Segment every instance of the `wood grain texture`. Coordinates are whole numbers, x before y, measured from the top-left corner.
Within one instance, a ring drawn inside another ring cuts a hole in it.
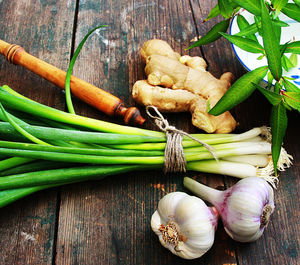
[[[97,185],[97,189],[91,190],[91,185],[87,184],[80,187],[74,186],[75,194],[82,194],[82,196],[73,197],[74,191],[64,190],[62,197],[62,205],[59,216],[68,216],[67,211],[73,212],[72,218],[60,218],[57,245],[57,264],[65,264],[67,260],[72,263],[85,264],[131,264],[164,263],[166,259],[179,260],[161,248],[157,239],[152,233],[149,224],[152,213],[156,207],[159,199],[168,192],[176,190],[177,184],[181,183],[181,177],[177,178],[170,183],[172,176],[164,176],[159,172],[143,172],[119,177],[111,178]],[[97,1],[82,2],[79,5],[78,27],[76,34],[77,45],[89,28],[85,25],[107,24],[108,27],[90,38],[82,51],[78,63],[75,67],[74,72],[78,76],[106,89],[131,104],[130,89],[136,80],[145,78],[144,67],[138,52],[144,41],[150,38],[163,38],[167,40],[171,39],[169,23],[164,22],[174,19],[177,27],[181,26],[178,19],[183,14],[178,14],[176,10],[183,10],[182,5],[171,10],[168,1],[162,2],[155,1],[138,3],[127,1],[105,1],[101,6],[97,7]],[[95,209],[93,218],[98,221],[85,223],[80,222],[90,210],[88,207]],[[84,114],[101,117],[88,107],[81,106],[80,111]],[[176,121],[173,116],[173,121],[182,126],[188,126],[189,121]],[[91,247],[84,243],[78,248],[77,242],[88,242]],[[84,204],[85,198],[90,198],[90,205]],[[158,254],[150,251],[155,249],[159,250]],[[154,128],[149,121],[148,128]],[[74,250],[78,249],[79,254],[74,254]],[[182,46],[177,42],[176,49]],[[164,20],[158,24],[154,22]],[[180,116],[186,118],[187,114]],[[77,206],[83,204],[83,208]],[[86,70],[89,66],[90,72]],[[186,11],[188,5],[184,7]]]
[[[152,234],[149,224],[152,214],[156,208],[158,200],[169,191],[182,190],[182,176],[165,176],[158,171],[149,179],[149,173],[131,174],[120,182],[119,177],[108,180],[98,191],[106,200],[91,200],[92,206],[84,203],[85,198],[98,196],[88,191],[89,184],[79,187],[74,187],[76,194],[82,194],[82,196],[73,197],[74,191],[64,190],[62,197],[62,207],[60,211],[60,216],[70,216],[69,211],[73,213],[72,218],[60,218],[57,247],[57,264],[63,264],[70,259],[71,263],[88,264],[94,264],[101,261],[106,264],[163,264],[167,262],[176,263],[185,262],[172,255],[166,250],[161,248],[156,236]],[[154,1],[137,3],[128,1],[105,1],[98,9],[92,1],[87,2],[80,2],[76,38],[77,45],[88,29],[86,25],[108,24],[107,29],[100,31],[89,39],[81,54],[80,58],[74,70],[75,75],[106,89],[131,104],[130,90],[134,82],[145,77],[143,64],[139,54],[139,50],[144,42],[153,38],[160,38],[169,42],[176,51],[183,53],[196,33],[189,3],[185,1],[179,1],[173,4],[167,1]],[[190,115],[186,114],[167,115],[170,122],[180,128],[189,131],[193,130],[190,126]],[[101,209],[101,213],[94,211],[94,218],[100,221],[101,226],[110,228],[99,231],[99,225],[94,222],[85,224],[81,221],[90,210],[84,207],[91,207],[95,209]],[[202,260],[203,264],[215,263],[215,257],[220,254],[214,249]],[[80,112],[86,115],[96,115],[91,109],[81,105]],[[216,181],[210,180],[210,184],[223,185],[223,181],[216,177]],[[78,247],[77,242],[87,242],[96,248],[89,248],[86,243]],[[199,49],[191,51],[191,55],[199,55]],[[149,121],[147,127],[156,129]],[[109,241],[113,242],[113,246],[107,245]],[[92,234],[98,234],[98,236],[89,236]],[[103,218],[103,211],[107,214]],[[83,208],[77,206],[83,204]]]
[[[66,69],[70,56],[72,37],[73,20],[75,8],[75,1],[39,1],[30,0],[26,1],[5,1],[0,1],[0,38],[9,42],[19,44],[32,54],[61,68]],[[53,256],[53,247],[55,243],[55,233],[57,217],[57,191],[53,189],[36,194],[0,210],[0,231],[1,235],[0,242],[0,264],[10,265],[15,264],[51,264]],[[1,55],[0,60],[0,85],[7,84],[29,98],[59,109],[65,109],[63,93],[57,88],[39,77],[20,67],[9,64]]]
[[[276,208],[271,220],[262,238],[259,240],[251,244],[236,244],[238,252],[238,259],[241,264],[292,264],[294,265],[299,264],[299,253],[300,229],[299,215],[300,211],[299,202],[299,163],[299,141],[296,140],[300,127],[298,120],[298,113],[294,112],[289,114],[289,127],[285,139],[285,148],[294,158],[294,165],[286,171],[280,173],[280,183],[279,187],[275,193],[275,202]]]
[[[275,194],[275,199],[276,209],[271,221],[262,238],[255,242],[250,244],[241,244],[227,239],[223,247],[226,251],[232,253],[232,259],[236,259],[237,264],[297,264],[299,257],[299,222],[295,216],[299,216],[299,204],[293,200],[299,188],[298,178],[292,177],[298,175],[299,167],[296,165],[284,172],[280,172],[280,184],[279,188]],[[235,108],[232,112],[239,124],[236,131],[240,132],[245,131],[254,127],[269,124],[270,111],[271,107],[267,101],[256,91],[250,98]],[[209,63],[209,69],[217,77],[225,71],[231,71],[237,78],[242,75],[244,71],[234,55],[230,46],[229,42],[222,38],[211,44],[203,46],[202,49],[204,56]],[[201,22],[208,14],[208,10],[215,5],[217,1],[192,1],[191,2],[195,16],[198,25],[203,25],[198,29],[200,37],[209,28],[217,21],[221,21],[222,18],[218,17],[203,24]],[[294,156],[294,160],[297,161],[298,152],[294,149],[300,147],[299,141],[296,141],[296,146],[291,144],[291,139],[296,139],[296,133],[299,129],[297,113],[290,113],[289,120],[289,126],[284,146],[290,154]],[[231,186],[238,180],[228,177],[224,177],[226,187]],[[231,243],[228,250],[228,242],[232,242]],[[228,261],[229,263],[234,261]]]
[[[230,239],[219,222],[214,246],[202,258],[189,261],[178,258],[161,246],[156,235],[151,231],[150,224],[151,215],[157,207],[158,201],[166,194],[173,191],[184,191],[181,174],[164,175],[161,171],[136,172],[116,176],[100,181],[94,181],[62,187],[58,195],[56,189],[41,192],[24,199],[0,210],[0,264],[131,264],[245,264],[250,265],[265,264],[269,265],[286,264],[296,265],[299,258],[299,200],[298,200],[300,160],[298,135],[299,129],[299,113],[289,113],[289,126],[285,143],[286,150],[294,156],[294,166],[280,174],[280,186],[275,194],[276,210],[266,231],[262,238],[252,244],[240,244]],[[156,0],[118,0],[18,1],[0,0],[0,39],[19,44],[32,54],[62,69],[66,69],[70,58],[72,35],[74,31],[72,53],[86,33],[95,26],[106,24],[109,27],[99,30],[88,39],[74,67],[74,75],[121,98],[128,105],[135,105],[130,95],[131,88],[135,81],[145,78],[144,65],[139,54],[139,50],[144,42],[153,38],[159,38],[167,41],[177,52],[203,57],[207,60],[211,73],[218,78],[223,72],[230,71],[238,78],[245,72],[235,57],[228,42],[222,39],[204,47],[185,51],[194,37],[205,34],[216,21],[221,21],[219,17],[202,25],[203,20],[217,1],[193,0],[186,1]],[[65,109],[64,96],[61,90],[22,68],[9,64],[0,56],[0,84],[7,84],[28,97],[59,109]],[[241,132],[256,126],[268,124],[270,111],[268,104],[257,92],[233,110],[233,115],[237,118],[239,125],[236,131]],[[236,180],[225,176],[188,172],[187,175],[212,187],[224,188],[232,185]],[[75,109],[78,114],[119,123],[123,121],[111,118],[74,98]],[[191,125],[189,113],[166,114],[170,124],[189,132],[199,132]],[[145,126],[150,129],[157,129],[149,119]],[[142,112],[145,116],[144,107],[138,106]]]

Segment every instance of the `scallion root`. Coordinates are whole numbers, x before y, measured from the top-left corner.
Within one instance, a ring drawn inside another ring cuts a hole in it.
[[[265,141],[270,142],[272,141],[271,128],[266,126],[262,126],[261,129],[261,136]]]
[[[264,179],[269,183],[276,189],[279,182],[278,177],[277,177],[274,175],[275,173],[273,164],[271,159],[267,165],[267,166],[261,168],[257,168],[257,176]]]
[[[287,152],[282,146],[278,162],[277,167],[279,171],[283,171],[287,168],[289,168],[292,164],[293,157],[287,153]]]

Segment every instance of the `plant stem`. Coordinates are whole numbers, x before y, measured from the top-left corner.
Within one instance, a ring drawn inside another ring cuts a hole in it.
[[[257,127],[259,128],[254,128],[244,133],[238,134],[190,134],[199,140],[211,145],[217,144],[230,143],[245,141],[252,139],[258,136],[263,133],[264,133],[264,129],[261,127]],[[120,145],[122,144],[111,145],[112,148],[138,150],[164,150],[166,146],[166,143],[143,143],[139,144],[128,144]],[[182,143],[183,148],[196,147],[201,147],[199,143],[193,140],[188,137],[184,136]]]
[[[94,179],[101,179],[107,176],[119,174],[137,170],[146,169],[154,169],[159,167],[153,166],[147,167],[139,165],[113,165],[111,166],[89,166],[69,168],[57,169],[40,171],[20,174],[1,177],[0,186],[0,190],[4,190],[25,187],[38,186],[58,184],[63,184],[71,182],[77,182],[89,180]]]
[[[31,134],[32,134],[39,138],[45,139],[56,140],[71,141],[75,141],[89,143],[109,144],[124,143],[124,144],[131,143],[156,142],[161,142],[166,140],[162,137],[154,137],[138,135],[130,135],[110,133],[92,132],[81,131],[75,130],[68,130],[49,127],[36,126],[28,125],[23,125],[22,127]],[[16,132],[13,126],[6,122],[0,122],[0,132],[12,134],[16,133]]]
[[[240,163],[224,161],[222,160],[217,161],[213,160],[207,160],[203,161],[199,161],[191,162],[187,163],[187,165],[186,169],[188,170],[192,170],[200,172],[218,174],[226,175],[235,177],[240,178],[251,177],[258,177],[257,173],[257,169],[256,167],[249,164]]]
[[[160,165],[164,163],[164,156],[143,157],[137,156],[111,156],[89,155],[82,154],[64,153],[52,152],[42,151],[26,150],[18,149],[0,148],[0,154],[4,154],[9,156],[24,157],[32,159],[41,159],[53,161],[66,162],[77,163],[100,164],[145,164],[143,165],[150,164],[156,164]]]
[[[251,155],[245,155],[228,157],[224,157],[224,160],[234,162],[244,163],[259,167],[264,167],[268,165],[269,160],[269,156],[267,155],[260,155],[255,154]]]
[[[157,137],[164,137],[164,133],[133,127],[120,125],[112,123],[94,119],[85,117],[78,115],[67,113],[27,99],[12,95],[0,87],[0,100],[2,104],[6,105],[10,108],[25,112],[33,115],[48,119],[73,125],[76,125],[91,129],[98,131],[113,133],[124,134],[139,135]]]
[[[0,147],[5,148],[15,149],[28,150],[37,151],[54,152],[65,153],[82,154],[91,155],[114,156],[163,156],[165,152],[161,151],[151,151],[129,150],[108,149],[92,148],[83,148],[75,147],[53,146],[49,146],[34,144],[24,143],[20,142],[2,141],[0,139]]]
[[[29,150],[6,148],[0,148],[0,154],[10,156],[23,157],[33,159],[41,159],[55,161],[77,163],[104,164],[150,164],[163,165],[164,161],[164,155],[143,157],[139,156],[127,156],[126,153],[118,156],[96,155],[90,155],[75,153],[41,151],[35,150]],[[266,142],[251,143],[243,142],[239,144],[234,143],[230,144],[219,145],[213,146],[216,154],[218,158],[229,156],[252,154],[271,154],[271,145]],[[203,148],[196,152],[186,152],[186,161],[196,161],[214,158],[210,152]],[[49,150],[54,149],[63,151],[63,148],[55,147],[49,147]],[[99,150],[99,152],[111,152],[104,150]],[[44,148],[42,147],[35,147],[35,149],[40,148]],[[66,148],[65,150],[70,150]]]
[[[261,142],[253,143],[241,142],[241,143],[234,144],[236,143],[229,144],[219,145],[212,146],[217,157],[221,158],[229,156],[246,155],[251,154],[270,154],[271,152],[271,144],[267,142]],[[193,150],[186,149],[185,152],[187,161],[194,161],[208,159],[212,159],[214,158],[211,153],[206,150],[201,149],[195,151],[195,149]],[[192,149],[194,148],[189,148]]]
[[[16,166],[5,170],[0,171],[0,177],[3,176],[13,175],[18,174],[36,171],[46,170],[62,168],[68,167],[72,167],[76,166],[76,165],[69,163],[62,163],[50,161],[42,160],[34,160],[36,161],[29,162],[25,164],[19,165]]]
[[[13,189],[6,190],[0,191],[0,208],[1,208],[18,200],[35,192],[45,189],[57,186],[58,185],[45,185],[43,186],[29,187]]]
[[[12,157],[0,161],[0,171],[15,167],[19,165],[25,164],[30,162],[34,161],[34,159],[22,157]]]
[[[186,188],[196,195],[204,200],[209,202],[215,205],[216,202],[219,202],[220,198],[222,194],[222,191],[219,191],[206,186],[188,177],[184,177],[183,183],[185,188]]]

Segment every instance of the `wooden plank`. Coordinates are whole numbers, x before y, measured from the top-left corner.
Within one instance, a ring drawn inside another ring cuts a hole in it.
[[[0,240],[1,248],[1,255],[0,260],[1,264],[51,264],[53,253],[52,254],[53,248],[55,228],[56,218],[56,191],[48,191],[41,194],[36,194],[23,199],[13,204],[1,209],[0,222],[0,230],[2,236]]]
[[[179,259],[161,246],[148,224],[160,198],[171,191],[182,190],[182,175],[163,175],[160,171],[140,172],[121,175],[105,180],[67,186],[62,189],[61,204],[58,217],[56,212],[57,194],[55,189],[36,194],[1,210],[0,221],[1,240],[0,264],[190,264],[297,264],[299,254],[299,204],[297,199],[299,166],[299,142],[296,137],[299,130],[298,113],[292,113],[289,119],[289,128],[285,146],[295,159],[294,167],[281,174],[281,185],[276,193],[276,211],[263,238],[252,244],[242,244],[231,241],[224,231],[220,222],[216,235],[216,240],[212,249],[200,259],[189,261]],[[76,46],[85,34],[93,27],[100,24],[108,24],[110,28],[100,31],[89,39],[76,64],[74,73],[79,77],[111,92],[121,98],[129,105],[134,104],[130,96],[130,89],[136,80],[144,78],[143,64],[137,52],[145,40],[153,38],[161,38],[168,41],[176,50],[183,53],[192,38],[207,31],[214,22],[209,22],[202,26],[201,22],[216,1],[124,1],[82,1],[80,3],[76,37]],[[13,1],[9,3],[0,0],[0,13],[3,18],[0,29],[0,39],[21,44],[29,52],[65,70],[69,57],[75,1],[66,3],[57,1],[46,2],[42,1],[38,4],[34,1]],[[7,83],[20,92],[36,100],[60,109],[64,109],[64,98],[60,90],[23,69],[8,64],[0,57],[0,84]],[[203,55],[209,63],[209,68],[216,77],[225,71],[231,71],[238,77],[244,72],[233,55],[228,42],[220,40],[210,46],[189,51],[190,55]],[[269,112],[262,97],[256,93],[246,102],[235,108],[234,113],[240,124],[237,132],[268,123]],[[233,184],[236,180],[215,175],[188,173],[188,175],[213,187]],[[198,131],[190,126],[190,114],[171,115],[166,115],[170,123],[181,129],[191,132]],[[117,122],[75,99],[75,109],[79,114]],[[55,237],[55,222],[59,217],[57,243]],[[34,15],[28,17],[21,14],[24,10]],[[148,121],[147,128],[157,129]],[[51,259],[56,250],[56,260]],[[56,242],[56,249],[52,247]]]
[[[241,68],[234,56],[233,56],[230,45],[225,40],[220,39],[215,42],[198,48],[202,51],[202,55],[208,65],[207,70],[211,72],[217,79],[225,72],[232,72],[236,78],[241,72]],[[212,264],[237,264],[237,260],[236,256],[234,243],[224,231],[222,222],[220,221],[216,235],[214,247],[213,260]],[[220,16],[210,21],[203,23],[203,21],[207,16],[212,7],[218,2],[216,1],[201,1],[191,0],[190,2],[193,14],[195,26],[197,29],[197,37],[204,36],[216,22],[220,21]],[[226,188],[226,183],[224,183],[225,176],[207,174],[207,178],[213,179],[204,181],[201,178],[196,180],[206,183],[209,186],[214,188],[218,187],[222,188]],[[237,118],[234,111],[232,113],[235,118]]]
[[[154,37],[164,39],[178,52],[182,54],[188,54],[192,56],[204,56],[199,48],[193,49],[186,53],[185,49],[192,43],[189,41],[197,35],[195,22],[193,21],[194,11],[185,0],[181,3],[173,4],[173,2],[168,3],[169,9],[168,13],[173,15],[167,15],[160,26],[162,28],[166,27],[166,32],[169,30],[171,33],[164,33],[168,36],[156,36],[154,33]],[[234,260],[230,251],[224,250],[224,237],[226,238],[225,233],[219,229],[216,235],[216,239],[215,243],[210,251],[200,259],[197,259],[197,264],[219,264],[219,261],[227,261],[227,256],[230,256],[228,263],[234,261]],[[223,179],[214,175],[206,176],[206,174],[196,173],[187,173],[191,176],[204,183],[213,187],[223,186]],[[157,255],[157,259],[152,259],[152,263],[162,264],[169,263],[173,264],[179,262],[178,258],[173,256],[167,250],[163,249],[156,254],[150,253],[156,257]],[[184,123],[178,118],[178,114],[174,115],[167,115],[168,119],[179,128],[180,128],[188,132],[200,131],[193,127],[192,127],[189,119],[188,124]],[[182,185],[182,180],[181,176],[177,176],[177,184],[172,191],[185,191]],[[156,205],[161,197],[154,198],[154,204]],[[161,183],[165,183],[158,179],[155,185],[160,186]],[[157,21],[161,21],[162,14],[160,11]],[[182,114],[182,117],[187,117],[187,114]],[[171,185],[167,181],[165,185]],[[168,261],[165,260],[166,256],[164,255],[168,255],[167,257]],[[162,247],[158,244],[156,248]],[[156,235],[153,241],[157,240]],[[162,34],[160,29],[158,34]],[[168,193],[165,191],[164,195]]]
[[[299,263],[300,243],[299,245],[300,233],[300,229],[299,215],[300,211],[299,204],[299,198],[298,194],[300,185],[299,180],[300,167],[299,160],[300,156],[299,151],[300,144],[299,146],[298,134],[300,127],[298,120],[299,120],[299,114],[295,112],[289,114],[289,125],[284,146],[290,155],[291,154],[294,158],[294,163],[292,167],[283,172],[280,172],[280,181],[278,189],[275,192],[275,207],[276,207],[270,222],[262,238],[251,244],[237,244],[239,254],[238,258],[241,264],[288,264],[295,265]]]
[[[59,222],[56,263],[61,264],[69,263],[74,264],[137,264],[175,264],[185,262],[172,254],[161,246],[157,238],[151,230],[149,222],[160,198],[169,192],[182,189],[182,176],[165,176],[160,172],[135,173],[115,177],[98,183],[88,183],[65,188],[63,190]],[[131,105],[135,103],[130,98],[130,89],[136,80],[145,78],[144,67],[138,52],[144,42],[153,38],[160,38],[169,42],[176,51],[183,53],[189,42],[196,34],[190,6],[187,1],[179,1],[175,3],[168,1],[141,1],[137,2],[123,1],[106,1],[101,5],[97,5],[97,1],[81,1],[79,7],[78,25],[76,35],[76,45],[91,27],[101,24],[108,24],[108,29],[100,31],[89,39],[84,47],[74,70],[75,75],[113,93]],[[196,130],[190,127],[190,114],[185,114],[167,115],[171,124],[175,124],[179,128],[191,131]],[[191,264],[214,264],[219,253],[216,249],[222,241],[221,237],[218,244],[202,259],[191,262]],[[83,105],[77,105],[79,113],[90,116],[112,120]],[[224,183],[219,178],[206,180],[203,175],[202,180],[219,185]],[[190,55],[199,55],[199,49],[191,51]],[[149,121],[146,127],[156,129]]]
[[[239,264],[297,264],[297,260],[299,255],[299,231],[299,223],[298,219],[299,213],[299,202],[294,200],[299,189],[299,182],[296,177],[299,173],[299,164],[295,163],[292,168],[280,173],[280,187],[275,193],[276,210],[267,229],[262,238],[250,244],[239,244],[241,243],[226,240],[226,244],[231,242],[231,250],[236,250],[234,254]],[[270,109],[270,105],[260,94],[256,92],[247,100],[235,108],[232,112],[239,123],[239,125],[236,131],[239,132],[247,130],[257,126],[269,125]],[[225,39],[221,39],[211,44],[202,47],[203,55],[209,62],[210,69],[218,76],[224,71],[231,71],[237,78],[243,74],[242,66],[239,64],[230,47],[229,43]],[[219,17],[202,25],[200,21],[206,17],[210,9],[217,1],[210,2],[204,1],[195,1],[191,0],[197,23],[202,26],[199,28],[200,36],[203,29],[205,33],[213,25],[222,19]],[[296,162],[299,155],[299,144],[292,144],[299,142],[296,136],[296,132],[299,131],[299,124],[297,120],[297,114],[294,113],[289,115],[289,127],[285,141],[285,146],[289,153],[293,155]],[[225,181],[225,185],[229,187],[233,185],[237,180],[226,176]],[[203,9],[203,16],[199,15]]]
[[[0,38],[8,42],[18,44],[25,48],[28,52],[58,67],[66,69],[69,61],[72,38],[72,31],[75,8],[75,1],[31,1],[0,1]],[[0,210],[0,231],[1,235],[0,242],[0,264],[52,264],[53,248],[55,241],[57,198],[57,190],[53,189],[30,196]],[[0,84],[7,84],[21,93],[37,101],[64,110],[64,95],[59,89],[26,70],[10,64],[1,56],[0,61]]]

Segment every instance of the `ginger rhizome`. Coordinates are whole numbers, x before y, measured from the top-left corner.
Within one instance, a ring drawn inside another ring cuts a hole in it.
[[[132,96],[137,102],[146,106],[153,105],[163,112],[179,112],[190,111],[192,115],[192,121],[193,125],[209,133],[228,133],[235,129],[236,122],[230,113],[226,112],[218,116],[207,114],[208,107],[212,108],[226,92],[230,85],[233,79],[233,75],[229,72],[225,73],[218,79],[216,78],[206,70],[207,65],[203,58],[199,57],[183,56],[173,50],[165,41],[154,39],[146,42],[141,49],[141,55],[146,64],[145,71],[148,80],[137,81],[134,85],[132,91]]]

